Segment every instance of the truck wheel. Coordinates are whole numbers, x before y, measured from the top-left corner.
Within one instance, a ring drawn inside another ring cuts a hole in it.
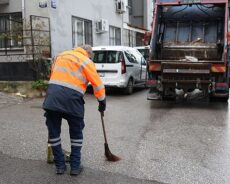
[[[226,102],[227,103],[229,99],[229,95],[227,95],[227,96],[219,99],[220,102]]]
[[[227,103],[229,99],[229,97],[224,97],[226,98],[222,98],[221,101],[222,102],[226,102]]]
[[[172,101],[176,100],[176,95],[172,94],[166,95],[166,92],[164,88],[162,95],[162,100],[165,101]]]
[[[133,93],[133,79],[129,79],[127,86],[125,89],[125,94],[128,94],[129,95]]]

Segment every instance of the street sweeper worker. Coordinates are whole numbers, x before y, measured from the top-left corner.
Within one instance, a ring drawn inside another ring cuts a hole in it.
[[[43,108],[45,111],[46,123],[48,130],[48,142],[52,148],[56,170],[56,174],[63,174],[66,169],[65,161],[63,151],[62,153],[61,139],[60,135],[61,131],[62,118],[66,119],[68,123],[71,144],[70,165],[70,175],[78,175],[82,171],[81,158],[81,151],[83,140],[83,135],[82,131],[84,127],[84,100],[83,98],[87,88],[88,82],[90,82],[93,88],[95,97],[96,97],[99,103],[98,110],[102,113],[106,110],[106,105],[105,88],[96,70],[95,65],[91,59],[92,53],[92,47],[89,45],[84,45],[72,50],[62,52],[54,59],[46,97],[43,104]]]

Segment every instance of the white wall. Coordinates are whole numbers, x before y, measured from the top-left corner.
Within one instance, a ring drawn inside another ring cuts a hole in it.
[[[119,14],[116,12],[116,8],[115,4],[116,0],[56,0],[57,4],[57,8],[55,9],[51,8],[51,0],[47,0],[48,8],[40,8],[39,5],[40,0],[9,0],[9,4],[4,5],[0,5],[0,13],[22,12],[24,18],[28,23],[30,15],[40,16],[45,17],[50,17],[51,35],[52,56],[53,56],[60,52],[68,49],[72,49],[72,16],[73,16],[92,21],[93,33],[93,46],[104,45],[109,45],[109,31],[105,33],[99,34],[96,33],[95,24],[97,20],[104,19],[108,20],[109,25],[117,27],[121,29],[121,31],[125,28],[129,29],[129,17],[128,10],[123,14]],[[145,0],[144,1],[150,2],[153,0]],[[125,0],[125,5],[127,5],[127,0]],[[122,33],[121,39],[123,35]]]
[[[108,20],[109,25],[121,28],[122,32],[123,23],[129,23],[128,10],[124,15],[116,13],[115,0],[67,0],[56,0],[57,4],[57,9],[50,8],[51,0],[47,0],[48,4],[48,7],[43,9],[38,7],[38,0],[26,0],[26,14],[49,16],[51,23],[51,36],[52,54],[53,56],[62,51],[68,49],[72,49],[72,16],[73,16],[92,21],[93,33],[93,46],[102,45],[109,45],[109,31],[105,33],[99,34],[96,33],[95,22],[102,18]],[[150,21],[152,21],[149,16],[146,22],[147,29],[150,29]],[[150,7],[149,5],[152,0],[148,0],[148,6],[146,10],[148,12]],[[127,5],[127,0],[125,0],[125,4]]]
[[[0,5],[0,13],[10,13],[17,12],[21,12],[22,6],[22,1],[20,0],[15,0],[17,1],[13,0],[9,0],[9,4],[6,4]]]
[[[115,12],[115,0],[84,0],[86,1],[78,0],[68,0],[68,4],[66,0],[58,0],[57,9],[50,9],[51,21],[52,43],[52,47],[54,55],[59,52],[68,49],[72,49],[72,16],[74,16],[92,21],[93,31],[93,46],[100,45],[109,45],[109,32],[104,33],[100,34],[95,33],[95,22],[102,18],[108,20],[109,25],[118,27],[122,27],[122,16]]]
[[[24,18],[29,21],[29,16],[32,15],[47,17],[49,16],[48,10],[50,9],[46,8],[40,8],[39,5],[39,1],[37,0],[21,0],[19,1],[24,1],[24,16],[25,16]],[[48,4],[49,6],[49,3]]]

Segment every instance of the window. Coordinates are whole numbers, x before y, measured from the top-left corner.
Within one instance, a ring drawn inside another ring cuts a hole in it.
[[[132,53],[134,57],[135,57],[137,62],[139,63],[143,63],[144,65],[145,61],[145,60],[142,54],[136,50],[133,50]]]
[[[123,45],[125,46],[129,46],[129,30],[125,29],[123,29]]]
[[[142,46],[143,44],[144,34],[142,33],[136,32],[136,46]]]
[[[93,53],[92,60],[96,63],[118,63],[123,59],[122,55],[123,56],[122,52],[118,51],[93,51]]]
[[[22,13],[13,13],[9,14],[0,14],[0,48],[9,48],[22,47],[23,28],[22,19]]]
[[[87,20],[75,17],[72,17],[72,30],[73,44],[73,48],[78,46],[81,45],[86,44],[93,45],[92,34],[92,21]]]
[[[125,50],[125,55],[129,61],[129,62],[134,63],[138,63],[136,56],[135,57],[134,52],[127,50],[126,52]]]
[[[110,45],[121,45],[121,29],[116,27],[110,26],[109,31],[109,37]]]
[[[137,32],[126,29],[124,29],[123,32],[123,39],[124,37],[123,42],[124,42],[123,45],[132,47],[135,46],[136,46],[136,33]]]
[[[133,5],[132,4],[132,0],[128,0],[129,11],[129,15],[132,15],[132,11]]]
[[[145,59],[148,59],[149,58],[149,54],[150,50],[149,48],[144,48],[142,49],[143,48],[137,50],[142,54]]]

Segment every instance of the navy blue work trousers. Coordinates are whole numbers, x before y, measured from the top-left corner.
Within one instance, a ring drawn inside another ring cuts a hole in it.
[[[61,130],[62,118],[67,120],[67,121],[69,125],[69,130],[71,145],[70,165],[72,170],[78,169],[81,163],[81,151],[83,140],[83,136],[82,129],[83,131],[85,125],[84,122],[83,118],[78,117],[74,116],[64,113],[48,110],[46,110],[45,114],[46,120],[46,124],[48,128],[48,135],[49,137],[47,142],[51,144],[54,157],[54,161],[57,168],[64,168],[65,166],[65,162],[64,155],[62,150],[61,141]]]

